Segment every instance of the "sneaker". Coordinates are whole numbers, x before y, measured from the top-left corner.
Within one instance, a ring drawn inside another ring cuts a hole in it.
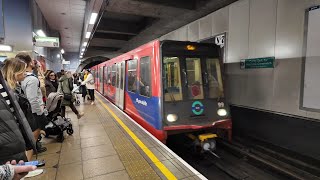
[[[31,171],[24,177],[27,178],[34,177],[39,175],[43,173],[44,170],[42,169],[37,169],[33,171]]]
[[[79,119],[83,116],[84,116],[84,113],[82,112],[78,114],[77,115],[78,120]]]
[[[96,103],[92,102],[91,105],[94,105]]]
[[[46,133],[43,129],[42,131],[41,129],[40,134],[46,136]]]
[[[47,148],[42,146],[41,142],[37,142],[36,144],[37,152],[40,153],[47,151]]]

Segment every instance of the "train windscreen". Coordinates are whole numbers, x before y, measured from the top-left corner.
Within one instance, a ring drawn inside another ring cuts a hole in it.
[[[219,50],[217,46],[210,44],[183,42],[169,42],[171,41],[162,44],[162,48],[163,78],[163,86],[164,100],[168,102],[194,100],[199,100],[209,98],[220,98],[224,97],[222,75],[219,58]]]

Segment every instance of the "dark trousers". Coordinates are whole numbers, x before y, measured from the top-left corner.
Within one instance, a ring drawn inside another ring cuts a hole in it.
[[[69,106],[73,112],[77,115],[80,113],[78,111],[72,102],[71,101]],[[65,108],[65,106],[61,106],[61,116],[64,117],[65,117],[66,106]]]
[[[94,89],[88,89],[90,98],[93,102],[95,100],[94,91]]]

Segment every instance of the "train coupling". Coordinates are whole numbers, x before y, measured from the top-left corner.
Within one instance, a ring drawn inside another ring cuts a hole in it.
[[[215,138],[219,137],[216,135],[218,134],[209,133],[205,133],[207,134],[201,134],[196,137],[196,136],[192,134],[188,134],[188,137],[194,140],[195,144],[200,146],[203,152],[204,151],[209,151],[211,152],[215,150],[216,148],[216,142]]]

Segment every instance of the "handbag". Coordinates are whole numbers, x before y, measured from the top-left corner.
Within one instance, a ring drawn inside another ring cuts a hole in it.
[[[63,89],[63,85],[61,81],[61,85],[60,83],[61,87],[61,89],[64,95],[64,100],[69,101],[71,101],[73,96],[72,94],[65,93]],[[69,84],[69,81],[68,82]]]

